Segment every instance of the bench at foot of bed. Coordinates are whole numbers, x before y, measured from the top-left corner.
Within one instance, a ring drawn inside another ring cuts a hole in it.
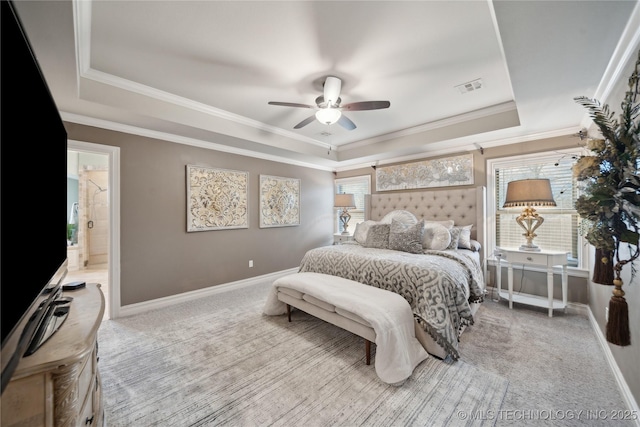
[[[365,351],[366,363],[370,365],[370,352],[371,342],[375,342],[377,346],[375,361],[376,372],[383,381],[392,384],[401,382],[410,376],[416,365],[429,356],[416,338],[413,315],[409,303],[401,296],[392,292],[339,277],[316,273],[305,272],[292,274],[278,279],[273,283],[272,296],[279,302],[286,305],[286,311],[291,322],[291,306],[348,331],[365,339]]]

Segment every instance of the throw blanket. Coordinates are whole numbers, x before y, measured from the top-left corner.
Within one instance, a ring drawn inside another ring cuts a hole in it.
[[[401,296],[379,289],[347,281],[337,277],[314,273],[299,273],[282,277],[274,282],[263,311],[266,315],[277,315],[286,312],[286,305],[277,298],[277,286],[286,287],[314,297],[357,315],[369,322],[376,333],[376,344],[375,367],[378,377],[384,382],[395,385],[399,385],[410,376],[417,365],[429,356],[415,336],[415,327],[411,309]]]
[[[482,270],[478,263],[470,257],[464,255],[464,251],[429,251],[425,254],[415,254],[385,249],[365,248],[357,244],[344,244],[317,248],[308,251],[301,261],[300,272],[315,272],[341,277],[394,292],[402,296],[409,302],[416,320],[445,351],[448,356],[455,360],[459,359],[458,344],[459,331],[462,326],[474,323],[469,302],[482,302],[484,285]]]

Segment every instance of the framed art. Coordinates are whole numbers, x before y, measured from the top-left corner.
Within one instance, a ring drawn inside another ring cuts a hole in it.
[[[300,225],[300,179],[289,178],[266,175],[260,175],[260,228],[292,226]]]
[[[422,188],[467,185],[474,184],[473,165],[473,154],[468,154],[450,157],[376,168],[376,191],[400,190]]]
[[[248,228],[248,172],[229,170],[191,165],[187,165],[187,232]]]

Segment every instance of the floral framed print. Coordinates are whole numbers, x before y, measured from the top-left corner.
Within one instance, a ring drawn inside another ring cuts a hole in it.
[[[473,159],[472,153],[450,157],[376,168],[376,191],[382,191],[401,190],[421,188],[469,185],[474,184]]]
[[[289,178],[266,175],[260,175],[260,228],[292,226],[300,225],[300,179]]]
[[[187,175],[187,231],[190,232],[229,229],[248,228],[248,172],[205,167],[193,165],[187,165],[186,169]]]

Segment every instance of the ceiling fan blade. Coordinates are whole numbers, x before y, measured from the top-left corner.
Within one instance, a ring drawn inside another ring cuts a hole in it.
[[[348,130],[352,130],[356,128],[356,127],[355,123],[348,118],[343,114],[340,118],[337,123],[341,125],[343,127]]]
[[[341,87],[341,81],[338,77],[328,76],[325,80],[324,84],[323,91],[324,100],[330,101],[331,106],[335,105],[340,95]]]
[[[295,127],[294,125],[294,129],[299,129],[307,125],[312,122],[316,119],[315,115],[312,115],[296,125]]]
[[[358,102],[347,104],[341,107],[342,110],[352,111],[373,110],[389,108],[391,102],[387,101],[366,101],[362,102]]]
[[[294,103],[284,102],[277,102],[271,101],[267,103],[270,105],[285,106],[289,107],[308,108],[315,108],[317,107],[305,104]]]

